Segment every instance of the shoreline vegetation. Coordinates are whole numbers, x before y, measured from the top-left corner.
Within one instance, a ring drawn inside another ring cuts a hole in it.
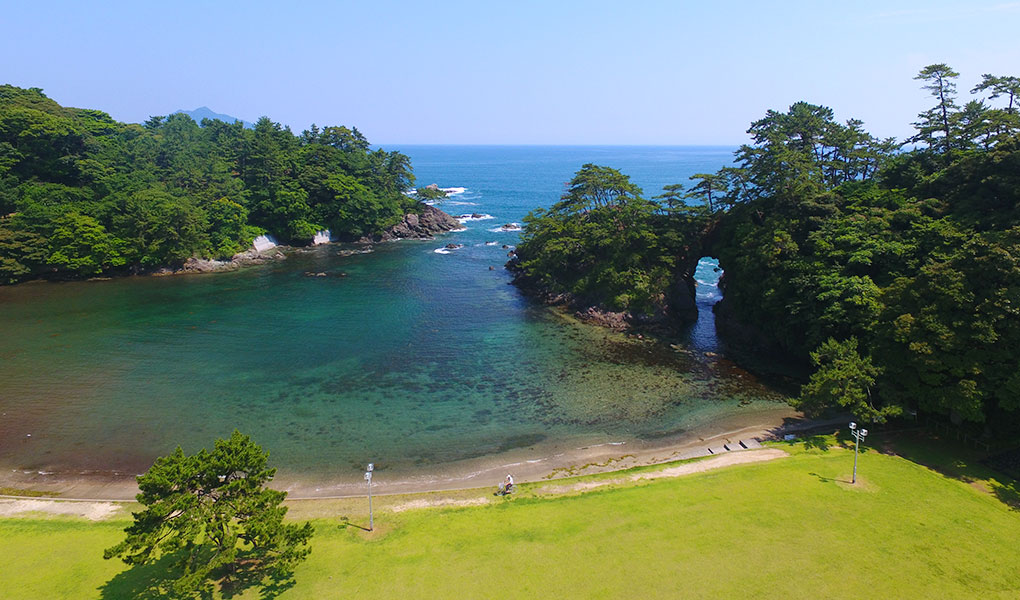
[[[462,226],[453,216],[429,204],[422,204],[419,211],[406,214],[400,222],[378,233],[364,236],[360,239],[348,242],[320,242],[312,245],[331,243],[349,247],[340,250],[340,254],[359,254],[371,252],[373,244],[409,240],[432,240],[436,236],[456,230]],[[291,253],[309,246],[290,246],[274,245],[263,250],[253,247],[224,260],[190,258],[178,267],[161,267],[139,274],[157,276],[179,275],[230,271],[249,266],[259,265],[278,260],[283,260]]]
[[[753,140],[735,152],[735,166],[692,176],[694,185],[672,184],[651,200],[624,174],[608,166],[584,164],[558,203],[529,213],[515,255],[507,265],[521,290],[548,303],[565,305],[590,322],[628,330],[673,330],[693,320],[695,266],[702,255],[719,259],[721,300],[713,308],[720,337],[727,345],[761,356],[786,357],[810,372],[793,404],[811,416],[838,407],[869,423],[918,414],[949,420],[976,438],[1013,440],[1020,429],[1020,331],[1016,313],[1020,292],[1020,78],[985,74],[967,104],[957,102],[956,72],[943,63],[923,68],[917,76],[936,104],[918,115],[916,134],[904,142],[873,137],[856,118],[840,123],[828,107],[798,101],[785,112],[770,110],[747,130]]]
[[[35,279],[83,279],[124,274],[204,270],[267,260],[267,255],[252,247],[252,241],[266,236],[287,246],[305,246],[326,241],[370,243],[403,237],[426,237],[458,227],[456,221],[409,193],[415,179],[408,156],[372,148],[357,128],[312,126],[299,135],[264,116],[249,130],[243,124],[204,119],[200,125],[184,113],[152,117],[142,125],[120,123],[98,110],[63,107],[43,94],[41,89],[1,85],[0,90],[0,285]]]

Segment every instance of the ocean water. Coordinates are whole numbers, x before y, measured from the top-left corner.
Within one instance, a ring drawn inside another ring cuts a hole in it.
[[[281,474],[296,478],[354,480],[371,459],[382,469],[406,475],[435,472],[460,460],[523,449],[539,456],[551,446],[633,440],[670,440],[728,415],[776,406],[783,398],[713,352],[719,352],[710,307],[718,298],[718,266],[706,258],[697,271],[700,318],[677,348],[626,337],[575,322],[520,295],[502,266],[519,235],[501,226],[521,222],[529,209],[554,203],[575,171],[588,161],[614,167],[630,175],[651,197],[665,185],[729,164],[733,148],[397,146],[412,158],[419,185],[466,188],[441,204],[448,213],[484,216],[433,241],[405,241],[376,245],[371,253],[342,256],[335,244],[295,252],[285,260],[229,273],[66,283],[31,283],[0,290],[0,466],[14,472],[101,477],[134,475],[179,444],[192,451],[238,428],[268,449]]]

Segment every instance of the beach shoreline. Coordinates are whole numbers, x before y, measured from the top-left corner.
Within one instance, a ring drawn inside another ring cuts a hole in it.
[[[825,423],[806,419],[789,406],[778,406],[730,415],[696,427],[675,437],[652,441],[630,440],[605,442],[575,447],[568,442],[556,442],[424,468],[415,473],[394,473],[390,479],[385,472],[377,472],[373,484],[373,495],[387,495],[444,492],[495,486],[509,473],[520,483],[543,481],[629,469],[634,467],[660,464],[726,452],[725,446],[738,447],[741,441],[749,442],[779,439],[786,433],[818,426]],[[5,466],[0,474],[0,487],[63,500],[132,502],[138,492],[134,475],[93,472],[67,474],[24,471]],[[317,499],[338,499],[366,495],[366,485],[361,477],[296,476],[286,472],[279,472],[270,487],[288,492],[288,500]]]

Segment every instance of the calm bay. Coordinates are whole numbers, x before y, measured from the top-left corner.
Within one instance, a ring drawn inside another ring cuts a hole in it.
[[[529,210],[554,203],[575,171],[589,161],[626,172],[651,197],[664,186],[730,163],[733,147],[492,147],[396,146],[412,158],[419,184],[466,188],[440,205],[448,213],[465,216],[464,229],[432,240],[377,244],[369,254],[340,255],[341,246],[327,245],[291,252],[285,260],[229,273],[57,283],[34,282],[0,290],[0,464],[11,481],[42,484],[63,479],[128,480],[179,444],[191,452],[238,428],[269,450],[282,479],[313,493],[337,491],[357,480],[365,463],[375,460],[381,477],[427,482],[455,478],[469,465],[538,461],[582,447],[602,444],[667,445],[730,419],[759,415],[767,421],[789,413],[782,396],[720,356],[710,306],[718,298],[716,262],[703,259],[697,275],[700,318],[682,341],[683,351],[580,324],[521,295],[502,266],[519,235],[501,226],[520,223]]]

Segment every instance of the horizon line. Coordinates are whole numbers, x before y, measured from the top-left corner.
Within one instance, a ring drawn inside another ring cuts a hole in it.
[[[654,147],[669,148],[692,147],[725,148],[731,148],[738,147],[746,143],[673,143],[669,144],[663,143],[518,143],[476,142],[466,143],[456,142],[373,142],[369,145],[378,147],[387,146],[449,146],[496,147]]]

